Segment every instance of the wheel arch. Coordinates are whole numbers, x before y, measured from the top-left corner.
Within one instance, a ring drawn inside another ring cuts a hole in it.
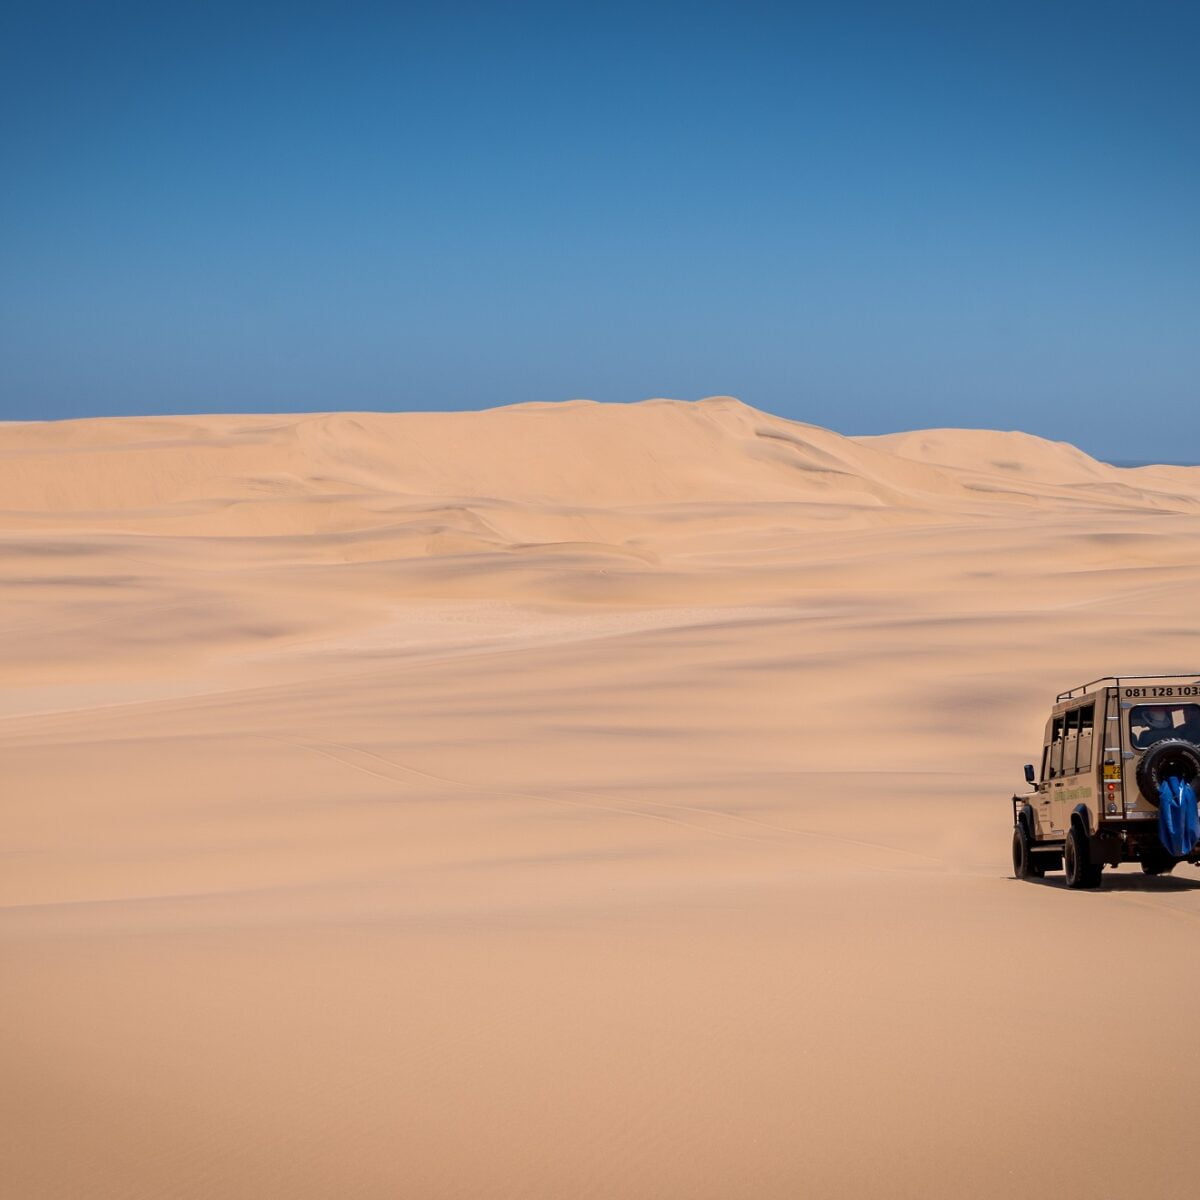
[[[1019,809],[1017,820],[1017,824],[1023,824],[1028,838],[1031,842],[1036,841],[1036,823],[1034,811],[1030,804],[1026,803]]]

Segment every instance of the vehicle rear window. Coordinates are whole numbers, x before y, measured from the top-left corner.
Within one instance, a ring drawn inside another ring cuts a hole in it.
[[[1200,743],[1200,704],[1161,703],[1137,705],[1130,710],[1130,735],[1132,747],[1136,750],[1145,749],[1164,738],[1182,738]]]

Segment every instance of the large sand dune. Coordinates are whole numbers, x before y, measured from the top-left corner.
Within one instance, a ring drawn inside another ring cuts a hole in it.
[[[1200,875],[1109,872],[1098,895],[1008,879],[1009,798],[1036,751],[1048,698],[1096,674],[1200,668],[1200,468],[1119,469],[1025,434],[947,430],[852,439],[717,398],[693,403],[525,405],[479,413],[150,418],[0,425],[0,750],[4,780],[2,1189],[13,1197],[672,1197],[1191,1196]]]

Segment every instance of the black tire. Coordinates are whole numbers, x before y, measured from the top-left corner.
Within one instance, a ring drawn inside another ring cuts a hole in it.
[[[1016,879],[1023,880],[1044,877],[1045,870],[1038,857],[1033,854],[1024,823],[1019,820],[1014,828],[1012,846],[1013,874]]]
[[[1067,835],[1064,850],[1064,865],[1067,887],[1075,889],[1087,889],[1099,887],[1101,881],[1103,865],[1091,863],[1087,837],[1078,823],[1073,823]]]
[[[1169,738],[1156,743],[1148,749],[1137,764],[1135,778],[1139,791],[1144,798],[1155,805],[1159,804],[1161,783],[1173,776],[1194,784],[1200,776],[1200,748],[1189,742],[1179,738]]]
[[[1171,874],[1177,864],[1176,860],[1165,854],[1155,854],[1151,853],[1140,860],[1141,871],[1148,876],[1158,876]]]

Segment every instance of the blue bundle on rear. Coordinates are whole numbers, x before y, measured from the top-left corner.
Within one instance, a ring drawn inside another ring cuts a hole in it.
[[[1190,783],[1173,776],[1160,785],[1159,826],[1160,840],[1168,852],[1175,857],[1182,857],[1191,853],[1200,837],[1200,817],[1197,810],[1197,798]]]

